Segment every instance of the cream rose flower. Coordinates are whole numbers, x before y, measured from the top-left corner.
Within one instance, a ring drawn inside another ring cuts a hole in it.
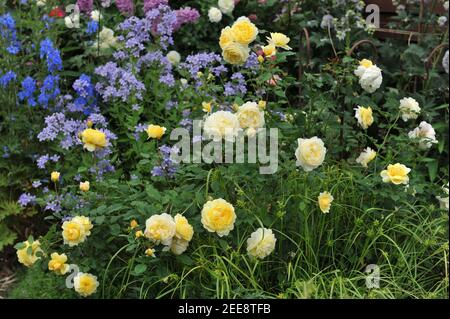
[[[174,254],[176,255],[180,255],[186,251],[189,245],[189,242],[185,240],[178,238],[174,238],[170,247],[170,251]]]
[[[204,204],[201,214],[201,221],[205,229],[206,229],[210,232],[216,232],[220,237],[228,235],[230,231],[234,229],[234,225],[236,218],[234,207],[229,203],[223,199],[214,199],[216,200],[209,201]]]
[[[316,168],[320,166],[324,161],[327,149],[325,147],[323,142],[320,138],[316,137],[311,138],[307,139],[298,138],[298,147],[295,153],[297,160],[297,165],[299,165],[307,172],[311,171]]]
[[[367,147],[359,156],[356,160],[356,162],[360,164],[364,167],[367,168],[369,163],[373,160],[374,160],[377,154],[374,150],[369,147]]]
[[[390,182],[396,185],[405,184],[406,186],[409,182],[409,178],[408,175],[411,170],[411,169],[402,164],[398,163],[397,163],[393,165],[392,164],[388,165],[387,169],[382,171],[380,174],[382,178],[383,182],[388,183]]]
[[[229,43],[223,47],[222,55],[224,60],[228,63],[235,65],[240,65],[244,64],[247,60],[249,56],[249,48],[236,42],[231,42]]]
[[[181,58],[180,54],[176,51],[174,51],[172,50],[167,53],[166,57],[169,61],[171,64],[175,66],[179,64],[181,60]]]
[[[234,42],[235,41],[242,45],[247,45],[254,41],[258,34],[258,28],[246,17],[240,17],[234,23],[231,28],[231,32],[233,33]]]
[[[432,147],[432,145],[438,143],[437,139],[436,138],[436,133],[433,127],[428,123],[424,121],[423,121],[418,125],[420,126],[416,128],[408,133],[409,138],[417,141],[420,149],[424,150]]]
[[[360,61],[360,65],[358,67],[355,71],[355,75],[359,77],[359,82],[362,88],[369,93],[375,92],[381,85],[383,79],[381,69],[372,63],[372,61],[364,59],[365,60]]]
[[[260,108],[256,102],[248,102],[239,107],[236,115],[239,121],[241,129],[247,129],[247,134],[249,134],[249,130],[256,133],[258,129],[262,128],[265,124],[264,113]]]
[[[103,19],[103,17],[99,10],[93,10],[91,13],[91,19],[97,22],[101,19]]]
[[[88,273],[84,273],[80,272],[75,276],[73,280],[74,282],[74,287],[75,291],[81,295],[81,296],[86,297],[96,292],[97,289],[99,285],[99,283],[96,276],[93,275]]]
[[[204,130],[206,135],[211,138],[215,141],[219,141],[223,139],[229,141],[233,141],[239,132],[240,126],[237,116],[228,111],[220,111],[213,113],[206,118],[204,124]]]
[[[215,23],[217,23],[221,21],[222,19],[222,13],[219,9],[215,7],[211,7],[208,12],[208,17],[210,22]]]
[[[93,227],[93,225],[88,217],[84,216],[74,216],[71,221],[74,222],[76,222],[82,225],[86,236],[88,236],[91,234],[90,231]]]
[[[218,6],[222,12],[222,13],[227,14],[228,14],[232,13],[235,7],[235,5],[234,0],[218,0]]]
[[[365,108],[365,107],[358,106],[358,107],[354,109],[355,111],[355,117],[358,121],[359,125],[364,129],[366,129],[373,124],[374,121],[372,108],[370,107]]]
[[[318,203],[320,208],[323,213],[329,213],[331,206],[331,204],[334,199],[334,197],[328,192],[321,192],[318,197]]]
[[[176,225],[173,217],[166,213],[158,215],[154,215],[146,220],[146,228],[144,232],[145,236],[157,244],[161,243],[162,245],[171,246],[172,240],[176,233]]]
[[[117,47],[117,40],[112,29],[105,27],[103,27],[99,34],[99,38],[97,42],[96,40],[93,45],[96,49],[98,47],[101,49],[105,49]]]
[[[289,41],[290,43],[290,38],[285,35],[286,34],[276,32],[274,33],[270,33],[270,37],[267,37],[268,42],[276,47],[278,47],[282,48],[286,50],[292,50],[292,48],[288,46]]]
[[[274,251],[276,242],[276,238],[271,229],[263,228],[258,228],[255,232],[254,231],[247,240],[247,251],[249,255],[257,258],[262,259],[268,256]]]
[[[23,248],[17,250],[16,253],[19,262],[27,267],[31,267],[37,260],[41,258],[42,257],[37,254],[39,253],[43,253],[43,252],[40,246],[40,242],[37,240],[32,242],[31,244],[29,240],[22,242],[22,244]]]
[[[399,108],[401,113],[402,120],[406,122],[411,119],[417,119],[417,118],[420,113],[421,109],[418,102],[413,98],[409,97],[407,97],[400,100],[400,104]]]

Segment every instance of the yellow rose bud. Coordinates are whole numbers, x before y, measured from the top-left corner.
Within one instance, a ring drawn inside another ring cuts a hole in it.
[[[135,238],[139,238],[143,236],[144,235],[143,231],[139,230],[137,232],[136,230],[135,237]]]
[[[93,124],[92,120],[88,120],[86,123],[86,124],[88,128],[92,128]]]
[[[409,182],[409,178],[408,175],[411,170],[411,169],[402,164],[398,163],[397,163],[393,165],[392,164],[388,165],[387,169],[382,171],[380,174],[383,180],[383,182],[388,183],[390,182],[396,185],[405,184],[406,186]]]
[[[212,110],[212,103],[210,102],[202,102],[202,108],[204,112],[210,113]]]
[[[88,128],[81,133],[81,138],[84,145],[83,147],[89,151],[89,152],[93,152],[97,149],[105,147],[107,142],[105,133],[95,129]]]
[[[55,252],[51,254],[51,259],[48,264],[48,270],[53,271],[59,275],[63,275],[67,273],[69,270],[69,265],[65,262],[67,262],[67,258],[66,254],[59,254]]]
[[[261,109],[265,109],[267,105],[267,102],[262,100],[261,99],[258,103],[259,108]]]
[[[259,63],[263,63],[264,61],[264,57],[261,55],[259,55],[258,58],[257,57]]]
[[[325,213],[329,213],[331,206],[331,204],[334,199],[332,195],[328,192],[323,192],[319,194],[318,200],[319,206],[322,212]]]
[[[276,55],[276,49],[275,45],[271,44],[266,45],[268,46],[263,46],[262,49],[266,57],[270,57]]]
[[[130,223],[130,228],[133,229],[137,227],[138,226],[138,222],[137,221],[133,219]]]
[[[151,138],[160,139],[165,133],[167,128],[156,125],[150,124],[152,125],[149,125],[146,131],[149,139]]]
[[[151,248],[149,248],[145,250],[145,254],[150,257],[156,257],[155,252],[155,250]]]
[[[60,177],[60,172],[57,171],[53,171],[51,174],[51,181],[55,183],[59,181]]]
[[[89,191],[90,187],[90,182],[88,181],[84,181],[86,182],[80,182],[79,187],[82,192],[86,192]]]
[[[203,72],[199,71],[198,73],[197,71],[197,77],[199,78],[203,76]]]

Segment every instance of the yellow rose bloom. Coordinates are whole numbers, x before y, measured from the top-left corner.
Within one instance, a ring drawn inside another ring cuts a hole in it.
[[[145,250],[145,254],[150,257],[156,257],[155,253],[155,249],[151,248],[149,248]]]
[[[364,167],[367,168],[369,163],[376,158],[377,154],[376,151],[373,150],[369,147],[367,147],[359,156],[356,160],[356,162],[360,164]]]
[[[88,181],[84,181],[86,182],[80,182],[79,187],[82,192],[86,192],[89,191],[90,187],[90,182]]]
[[[175,236],[186,241],[190,241],[192,239],[194,231],[192,226],[190,225],[188,221],[183,215],[179,214],[177,214],[174,218],[175,223],[176,227],[176,232]]]
[[[57,182],[59,181],[60,177],[60,172],[56,171],[52,171],[54,172],[51,172],[51,181],[56,183]]]
[[[366,68],[369,68],[373,66],[373,65],[372,61],[367,59],[364,59],[359,62],[360,66],[362,66]]]
[[[239,65],[244,64],[247,60],[249,56],[249,48],[240,44],[235,42],[232,42],[224,46],[222,53],[222,55],[225,61],[231,64],[235,65]]]
[[[277,53],[275,45],[271,44],[266,45],[268,46],[263,46],[262,49],[266,57],[270,57],[273,56]]]
[[[320,208],[323,213],[329,213],[331,206],[331,204],[334,199],[332,195],[328,192],[321,192],[318,198],[318,203]]]
[[[74,222],[76,222],[82,225],[84,229],[86,236],[88,236],[90,235],[90,231],[93,227],[93,226],[89,218],[84,216],[76,216],[72,218],[73,223]]]
[[[233,40],[243,45],[247,45],[254,41],[258,34],[258,28],[246,17],[241,17],[232,25],[231,30],[233,36]]]
[[[95,151],[97,149],[105,147],[107,142],[106,141],[106,134],[98,130],[90,128],[88,128],[81,133],[81,138],[84,145],[84,148],[91,152]]]
[[[28,267],[32,266],[37,260],[41,258],[40,256],[36,256],[38,252],[43,253],[42,249],[40,247],[40,242],[37,240],[32,242],[32,245],[28,240],[21,243],[25,245],[23,249],[18,249],[16,253],[18,258],[19,263],[20,263]]]
[[[365,108],[365,107],[358,106],[355,110],[355,117],[358,121],[359,125],[364,129],[366,129],[371,125],[372,125],[374,121],[372,108],[370,107]]]
[[[396,185],[405,184],[406,186],[409,182],[409,178],[408,175],[411,170],[411,169],[402,164],[398,163],[397,163],[393,165],[392,164],[388,165],[387,169],[382,171],[380,174],[382,178],[383,182],[388,183],[390,182]]]
[[[79,272],[73,279],[74,283],[74,287],[75,291],[81,295],[81,296],[86,297],[96,292],[98,285],[99,287],[99,282],[97,281],[97,277],[92,275],[92,274],[87,273],[83,273]]]
[[[276,47],[280,47],[286,50],[291,50],[292,48],[288,46],[289,41],[290,43],[290,38],[283,34],[284,33],[279,33],[275,32],[277,33],[270,33],[271,37],[267,37],[268,42]]]
[[[149,125],[146,131],[148,135],[148,138],[152,138],[159,139],[165,134],[167,128],[156,125],[150,124],[152,125]]]
[[[222,50],[225,46],[233,42],[234,42],[234,37],[231,27],[227,27],[223,29],[222,29],[220,38],[219,39],[219,44]]]
[[[166,213],[158,215],[154,215],[147,219],[146,224],[146,228],[144,233],[147,238],[158,244],[161,243],[164,245],[170,246],[172,240],[175,235],[176,231],[176,225],[173,217]]]
[[[60,275],[62,275],[66,274],[69,270],[69,266],[67,263],[67,258],[66,254],[59,254],[55,252],[51,254],[51,259],[48,264],[48,269]]]
[[[234,229],[234,225],[236,218],[234,207],[229,203],[223,199],[216,199],[206,202],[204,205],[201,214],[201,221],[205,229],[206,229],[210,232],[216,232],[220,237],[228,235],[230,231]]]
[[[85,227],[78,221],[71,219],[73,220],[67,221],[65,221],[62,226],[63,231],[62,234],[64,241],[65,244],[67,244],[72,247],[77,245],[85,241],[87,236],[86,234]]]

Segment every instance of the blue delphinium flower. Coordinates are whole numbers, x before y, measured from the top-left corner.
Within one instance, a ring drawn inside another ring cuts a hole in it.
[[[73,112],[82,112],[87,115],[89,115],[94,112],[98,111],[96,107],[95,87],[91,82],[91,77],[83,73],[74,83],[72,87],[77,94],[77,96],[72,104],[69,109]]]
[[[86,33],[89,35],[96,33],[97,33],[98,29],[99,26],[97,21],[92,20],[87,23]]]
[[[18,97],[20,101],[22,101],[26,100],[29,105],[32,106],[36,106],[36,101],[34,97],[34,93],[36,89],[36,83],[35,81],[32,77],[28,76],[22,81],[21,86],[22,84],[22,90],[18,92]]]
[[[16,27],[14,19],[10,13],[5,14],[0,16],[0,35],[6,43],[6,50],[11,54],[16,55],[20,50],[20,43],[17,37]]]
[[[40,57],[41,59],[45,57],[46,59],[48,71],[51,73],[53,73],[62,69],[62,61],[59,50],[58,50],[53,46],[53,42],[48,38],[45,39],[40,42]]]
[[[60,94],[59,83],[59,76],[55,76],[50,74],[44,79],[43,84],[41,88],[41,92],[38,97],[38,103],[44,107],[48,107],[49,101],[56,99],[56,97]]]
[[[16,78],[16,74],[12,71],[11,70],[7,72],[4,75],[0,76],[0,86],[4,88],[11,82],[15,80]]]

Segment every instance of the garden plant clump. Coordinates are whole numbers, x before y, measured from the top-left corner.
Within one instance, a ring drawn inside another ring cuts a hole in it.
[[[0,296],[15,298],[448,298],[449,134],[448,1],[392,1],[396,11],[383,28],[409,33],[381,37],[376,23],[367,16],[366,7],[372,1],[308,0],[201,0],[0,0],[0,280]]]

